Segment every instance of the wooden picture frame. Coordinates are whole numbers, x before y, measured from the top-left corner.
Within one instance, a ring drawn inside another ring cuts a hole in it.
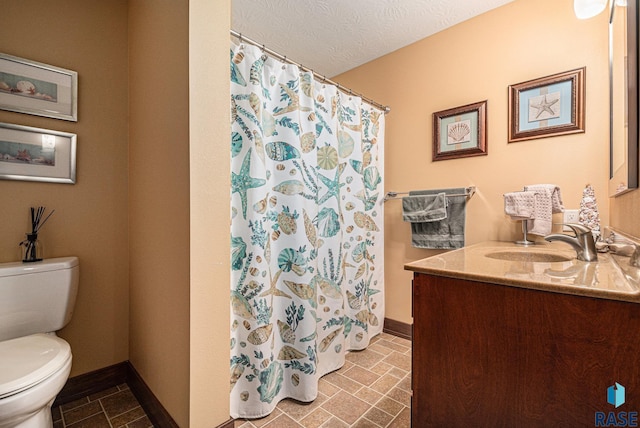
[[[527,81],[509,86],[509,116],[508,125],[509,129],[508,138],[509,143],[548,137],[585,132],[585,77],[586,67],[581,68]]]
[[[433,113],[433,145],[432,160],[437,161],[484,155],[488,155],[487,136],[487,100],[445,110]]]

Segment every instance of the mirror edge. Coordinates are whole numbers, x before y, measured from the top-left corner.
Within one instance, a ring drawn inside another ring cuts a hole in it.
[[[627,33],[628,59],[628,98],[629,118],[635,118],[629,121],[628,134],[628,189],[634,189],[638,188],[639,174],[638,175],[639,157],[639,146],[638,123],[640,119],[638,105],[638,4],[640,0],[628,1],[627,9],[628,35]]]
[[[638,6],[640,0],[629,0],[627,6],[627,93],[628,123],[627,146],[627,187],[617,192],[613,182],[610,178],[609,188],[610,192],[610,197],[616,197],[638,188],[639,175],[638,170],[640,157],[639,148],[638,121],[640,121],[638,105]],[[613,118],[610,112],[610,151],[613,150]],[[610,155],[610,177],[613,177],[612,171],[613,169],[611,153]],[[610,59],[610,90],[612,90],[611,83],[611,56]],[[612,109],[612,94],[610,91],[610,107]],[[612,2],[612,13],[614,6],[614,2]]]

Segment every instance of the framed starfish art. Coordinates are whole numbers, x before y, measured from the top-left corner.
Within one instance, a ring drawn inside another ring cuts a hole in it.
[[[585,132],[585,67],[578,69],[572,70],[540,78],[509,86],[509,143],[533,139]]]

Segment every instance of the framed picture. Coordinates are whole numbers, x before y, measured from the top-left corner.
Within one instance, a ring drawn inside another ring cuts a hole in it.
[[[585,67],[509,86],[509,143],[539,138],[578,133],[584,133],[585,111]]]
[[[13,180],[33,181],[74,184],[76,180],[76,134],[55,131],[37,128],[0,123],[0,179]]]
[[[487,155],[487,100],[480,102],[433,113],[433,151],[432,160],[435,161],[475,156]]]
[[[4,54],[0,53],[0,109],[72,121],[77,121],[77,72],[72,71]]]

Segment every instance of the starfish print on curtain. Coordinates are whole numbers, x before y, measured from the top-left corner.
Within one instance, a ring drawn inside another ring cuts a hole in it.
[[[257,48],[240,44],[231,48],[231,108],[232,130],[230,138],[232,179],[231,236],[231,335],[230,373],[231,415],[235,418],[258,418],[269,414],[280,400],[288,397],[307,402],[317,398],[319,377],[343,366],[345,351],[365,348],[373,336],[381,332],[384,317],[383,230],[383,168],[384,116],[380,111],[328,85],[316,82],[311,74],[266,56]]]

